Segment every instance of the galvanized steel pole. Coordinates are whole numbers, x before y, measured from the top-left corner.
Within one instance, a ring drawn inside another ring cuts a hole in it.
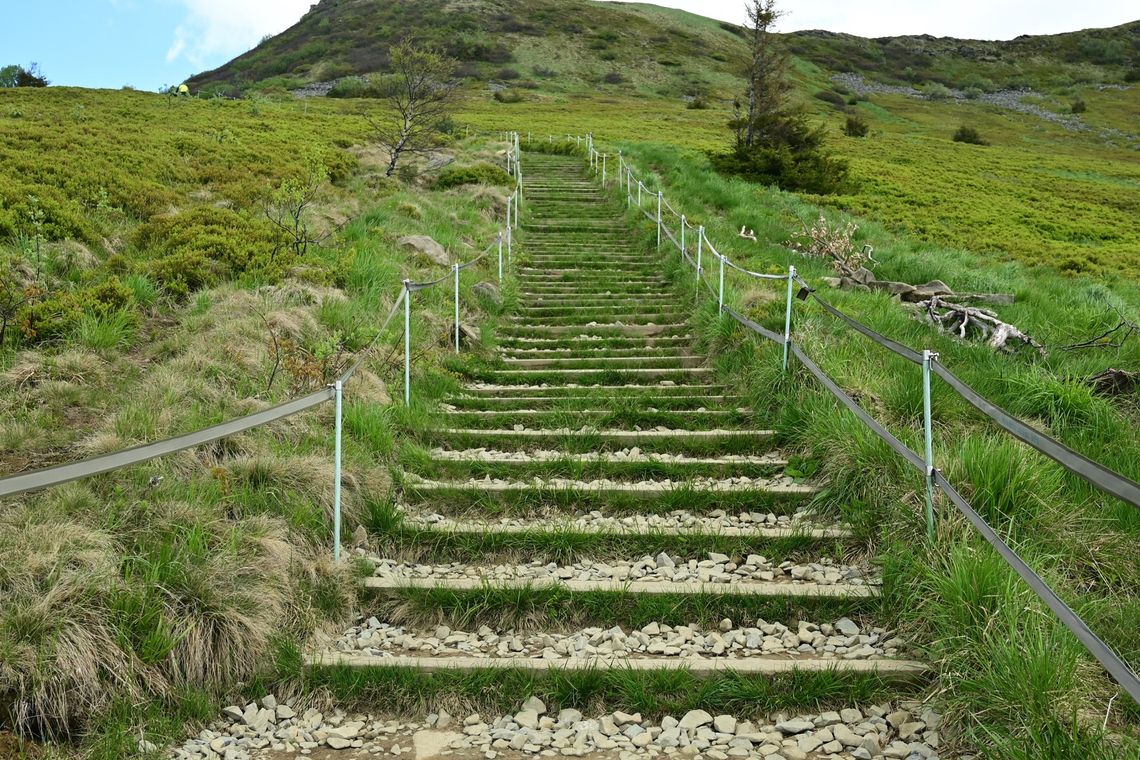
[[[410,376],[411,354],[411,342],[410,325],[411,311],[410,307],[411,297],[410,280],[404,280],[405,292],[405,365],[404,370],[405,390],[405,405],[410,407],[411,391]]]
[[[933,541],[935,537],[934,508],[934,475],[932,425],[931,370],[931,361],[938,359],[938,354],[929,350],[924,350],[922,366],[923,374],[924,420],[926,483],[926,497],[925,512],[928,537]]]
[[[662,210],[663,192],[659,190],[657,196],[657,249],[660,250],[661,240],[662,216]]]
[[[704,235],[704,226],[698,226],[698,241],[696,263],[696,273],[695,278],[698,285],[700,283],[702,267],[702,259]]]
[[[454,311],[455,323],[454,328],[455,350],[457,354],[460,352],[460,330],[459,326],[460,314],[460,267],[458,263],[453,264],[454,278]]]
[[[718,253],[719,265],[719,280],[718,303],[718,314],[723,314],[724,308],[724,294],[725,272],[725,256]]]
[[[334,492],[333,527],[334,541],[334,562],[339,563],[341,555],[341,505],[342,457],[343,381],[338,380],[334,383],[335,397],[335,423],[334,446]]]
[[[783,370],[787,372],[791,337],[791,326],[793,303],[793,295],[794,279],[796,274],[796,270],[794,266],[789,266],[785,326],[784,337],[783,360]]]
[[[681,217],[680,234],[680,244],[681,250],[683,257],[686,253],[685,243],[686,233],[686,218],[683,214]]]

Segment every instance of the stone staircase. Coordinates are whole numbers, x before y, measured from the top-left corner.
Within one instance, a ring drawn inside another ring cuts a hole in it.
[[[445,400],[439,424],[419,433],[417,447],[403,456],[401,494],[392,514],[392,530],[370,554],[365,613],[358,624],[308,657],[310,667],[393,672],[430,682],[435,674],[525,672],[571,678],[614,671],[650,690],[667,670],[725,682],[701,709],[715,715],[739,704],[739,689],[773,693],[782,713],[769,716],[767,745],[753,736],[723,757],[856,758],[881,756],[928,757],[887,721],[893,698],[913,692],[926,668],[897,635],[876,625],[882,578],[837,518],[810,508],[817,486],[786,475],[777,437],[693,348],[686,307],[662,272],[661,259],[638,242],[618,205],[587,176],[580,158],[524,154],[528,182],[521,226],[520,306],[498,330],[499,363],[473,371],[459,394]],[[827,715],[856,714],[840,741]],[[636,750],[609,735],[578,755],[611,748]],[[670,755],[697,739],[702,722],[678,744],[652,745]],[[635,709],[612,696],[600,701],[607,711]],[[494,677],[474,680],[482,696],[496,688]],[[506,695],[519,703],[544,691],[540,679],[529,694]],[[807,712],[806,727],[774,727]],[[883,706],[865,712],[854,709],[870,698]],[[596,697],[587,704],[559,704],[557,708],[598,708]]]

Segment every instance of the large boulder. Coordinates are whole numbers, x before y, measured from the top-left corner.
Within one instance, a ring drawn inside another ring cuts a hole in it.
[[[450,261],[446,250],[430,236],[418,235],[402,237],[398,239],[398,245],[414,250],[424,259],[437,266],[446,267],[450,266]]]

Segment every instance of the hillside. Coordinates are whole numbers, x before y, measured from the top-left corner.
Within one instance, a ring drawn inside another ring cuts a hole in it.
[[[386,70],[388,42],[405,37],[436,45],[462,64],[461,74],[473,82],[499,81],[526,88],[559,91],[589,87],[634,89],[653,96],[693,94],[731,84],[732,60],[744,50],[733,26],[691,14],[644,5],[553,0],[473,0],[459,3],[452,0],[324,0],[314,6],[296,25],[221,67],[194,77],[189,83],[194,90],[238,92],[250,87],[297,87],[303,84]]]
[[[437,45],[462,64],[461,73],[472,82],[494,82],[554,93],[588,86],[624,90],[652,96],[694,95],[711,91],[730,96],[737,62],[744,51],[740,27],[682,11],[637,3],[596,2],[592,0],[465,0],[423,0],[321,0],[294,26],[217,69],[197,75],[189,83],[198,90],[239,92],[247,88],[290,87],[386,70],[388,42],[405,37]],[[821,30],[784,34],[790,51],[807,62],[836,73],[856,73],[881,82],[899,84],[937,83],[961,89],[1053,89],[1081,84],[1125,83],[1140,76],[1140,25],[1139,21],[1108,29],[1093,29],[1057,35],[1024,36],[1008,41],[971,40],[917,35],[869,39]]]

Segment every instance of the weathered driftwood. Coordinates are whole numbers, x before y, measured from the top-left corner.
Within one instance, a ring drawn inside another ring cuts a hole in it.
[[[996,350],[1015,351],[1020,348],[1029,347],[1043,355],[1046,351],[1041,344],[1014,326],[1003,321],[990,310],[953,303],[940,296],[934,296],[928,300],[915,304],[926,319],[940,330],[951,334],[963,340],[985,340],[989,346]]]

